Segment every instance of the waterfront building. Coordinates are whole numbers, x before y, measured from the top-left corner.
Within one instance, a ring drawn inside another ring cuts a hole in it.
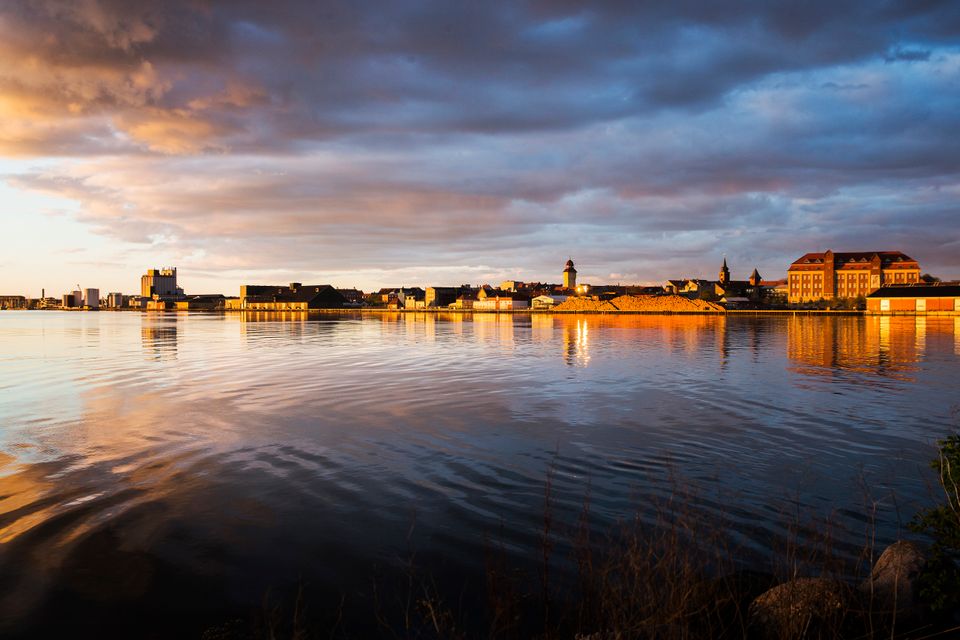
[[[776,304],[787,304],[789,295],[788,280],[785,278],[777,280],[761,280],[760,283],[762,297],[766,302]]]
[[[447,306],[452,309],[472,309],[481,288],[472,288],[463,289],[454,301]]]
[[[427,287],[425,291],[424,306],[428,308],[446,307],[455,302],[457,298],[464,291],[464,287]],[[465,288],[469,291],[469,285]]]
[[[577,272],[574,266],[572,259],[569,259],[566,263],[563,272],[563,288],[569,290],[576,290],[577,284]]]
[[[822,299],[853,298],[869,295],[883,286],[888,285],[916,283],[920,281],[920,264],[900,251],[836,252],[829,250],[822,253],[807,253],[792,263],[788,271],[788,299],[791,304]]]
[[[909,313],[960,312],[960,283],[919,284],[881,287],[867,296],[867,311],[873,313]]]
[[[544,294],[532,298],[531,303],[531,307],[534,309],[549,309],[566,301],[570,297],[565,295],[548,295]]]
[[[421,299],[425,299],[425,290],[419,287],[386,287],[371,295],[367,299],[369,303],[376,305],[381,305],[391,309],[397,309],[404,308],[406,299],[409,296]]]
[[[0,297],[0,309],[27,309],[27,300],[25,296],[15,295],[4,295]]]
[[[476,297],[477,289],[468,284],[463,284],[458,287],[429,287],[425,289],[424,304],[426,308],[432,308],[449,307],[455,304],[460,297],[466,295],[472,299]]]
[[[484,310],[491,311],[521,309],[530,307],[530,298],[524,294],[484,287],[479,290],[472,307],[475,310]]]
[[[107,297],[107,307],[114,308],[120,308],[124,306],[124,297],[122,293],[116,292],[110,292]]]
[[[345,303],[355,306],[361,306],[364,301],[364,292],[355,288],[338,288],[337,291],[344,297]]]
[[[221,310],[225,308],[226,297],[221,294],[199,294],[187,296],[186,299],[177,301],[173,303],[175,310]]]
[[[82,306],[87,309],[99,309],[100,302],[99,295],[99,289],[95,288],[88,288],[84,290]]]
[[[406,293],[403,298],[403,308],[408,309],[424,309],[426,305],[425,302],[425,293],[422,294],[418,292],[416,293]]]
[[[243,285],[240,290],[240,308],[244,310],[272,311],[285,310],[295,310],[300,311],[318,309],[342,308],[346,301],[339,291],[330,285],[304,285],[300,283],[292,283],[288,286]]]
[[[493,296],[475,300],[472,308],[476,311],[506,311],[518,309],[525,309],[530,307],[530,300],[521,297],[515,298],[508,296],[495,295]]]
[[[175,309],[177,303],[173,300],[169,298],[160,298],[159,296],[146,300],[144,308],[148,311],[163,311]]]
[[[144,298],[153,298],[154,296],[167,297],[182,297],[184,294],[183,289],[179,288],[177,284],[177,270],[174,266],[160,269],[149,269],[141,278],[141,296]]]

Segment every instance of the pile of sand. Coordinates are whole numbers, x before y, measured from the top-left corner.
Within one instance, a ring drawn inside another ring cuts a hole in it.
[[[615,298],[610,301],[600,301],[587,298],[572,297],[553,308],[555,311],[568,312],[596,312],[600,311],[651,312],[716,312],[725,310],[722,306],[718,304],[697,299],[693,300],[678,295],[656,296],[636,296],[626,295]]]
[[[552,308],[557,311],[616,311],[619,309],[608,301],[600,301],[589,298],[573,297],[569,297],[566,301]]]

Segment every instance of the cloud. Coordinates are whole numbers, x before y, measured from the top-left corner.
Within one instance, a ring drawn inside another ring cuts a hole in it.
[[[953,143],[960,135],[960,8],[954,3],[747,3],[733,9],[708,2],[586,4],[561,0],[466,4],[427,2],[317,4],[312,2],[91,0],[13,0],[0,8],[0,155],[55,160],[8,174],[8,184],[80,202],[77,220],[98,233],[185,260],[207,271],[296,270],[382,274],[416,265],[425,281],[445,265],[461,265],[463,272],[441,272],[453,282],[501,268],[551,275],[558,254],[573,254],[594,274],[647,274],[654,281],[680,270],[714,272],[714,259],[724,253],[767,274],[783,270],[799,247],[900,248],[960,276],[955,250],[945,238],[960,236],[955,193],[960,165]]]
[[[897,47],[885,56],[885,61],[889,63],[899,61],[917,62],[920,61],[928,61],[931,54],[931,50],[904,49]]]

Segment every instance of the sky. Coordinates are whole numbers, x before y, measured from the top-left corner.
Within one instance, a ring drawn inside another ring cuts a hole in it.
[[[236,293],[240,283],[278,284],[294,281],[361,287],[497,283],[506,278],[559,283],[565,260],[574,259],[582,283],[652,283],[679,277],[714,277],[725,255],[736,278],[746,278],[755,266],[768,279],[784,277],[789,263],[807,251],[901,250],[920,261],[923,272],[960,279],[960,2],[775,1],[574,2],[570,0],[346,2],[227,0],[3,0],[0,11],[0,294],[58,295],[78,285],[135,294],[145,269],[176,265],[187,293]]]

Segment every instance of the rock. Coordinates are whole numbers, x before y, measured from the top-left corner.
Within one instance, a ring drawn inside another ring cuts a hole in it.
[[[900,540],[886,548],[875,563],[870,578],[860,586],[861,593],[871,600],[872,609],[879,609],[885,612],[895,612],[901,619],[921,616],[922,610],[919,594],[919,580],[927,561],[925,553],[920,546],[912,542]]]
[[[822,578],[800,578],[779,585],[763,593],[752,602],[748,611],[748,623],[751,637],[774,640],[787,640],[803,638],[832,637],[840,635],[840,629],[848,604],[846,586],[839,582]]]

